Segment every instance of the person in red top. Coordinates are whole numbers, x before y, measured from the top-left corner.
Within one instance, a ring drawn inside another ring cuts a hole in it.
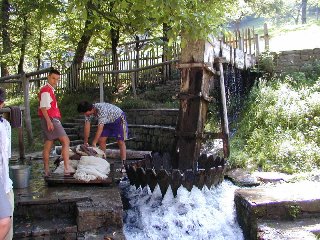
[[[53,144],[54,140],[58,139],[62,145],[61,154],[64,161],[64,174],[67,175],[74,173],[74,169],[69,165],[69,149],[70,141],[60,121],[61,119],[61,115],[56,98],[54,91],[60,79],[60,71],[53,69],[51,69],[48,76],[48,83],[41,88],[38,96],[39,100],[39,105],[38,114],[40,118],[41,123],[41,127],[43,131],[44,141],[43,156],[45,176],[49,176],[50,172],[49,169],[49,157],[51,148]]]

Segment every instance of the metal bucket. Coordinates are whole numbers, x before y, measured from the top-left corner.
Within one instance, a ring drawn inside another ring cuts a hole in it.
[[[30,166],[26,165],[12,165],[14,166],[10,166],[10,175],[13,182],[13,188],[25,188],[29,186],[30,170]]]

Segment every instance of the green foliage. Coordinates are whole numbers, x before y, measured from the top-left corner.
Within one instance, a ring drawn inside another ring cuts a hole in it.
[[[142,109],[151,108],[155,107],[155,103],[153,102],[144,100],[137,98],[136,99],[132,97],[126,97],[128,98],[124,98],[121,102],[115,103],[122,109],[135,109],[133,108]]]
[[[297,218],[301,212],[301,207],[297,205],[291,205],[289,206],[288,207],[288,213],[291,220],[293,220]]]
[[[258,71],[264,73],[265,75],[265,77],[271,77],[274,75],[275,69],[274,54],[268,51],[261,53],[259,56],[257,68]]]
[[[173,108],[171,109],[179,108],[179,102],[178,100],[175,100],[171,101],[167,101],[163,103],[163,107],[166,108]]]
[[[292,75],[287,75],[282,78],[274,78],[270,81],[261,80],[251,91],[250,96],[237,127],[237,131],[234,137],[231,141],[231,149],[230,164],[234,166],[240,166],[255,170],[259,167],[267,171],[272,170],[290,173],[302,171],[310,171],[311,169],[320,167],[320,103],[319,101],[320,79],[314,80],[305,78],[304,74],[294,74]]]
[[[78,59],[85,51],[87,55],[98,57],[107,53],[111,47],[111,37],[110,28],[119,31],[119,38],[120,42],[132,40],[137,36],[148,37],[163,37],[163,24],[168,26],[167,36],[170,42],[179,37],[182,32],[190,38],[205,38],[210,33],[217,30],[227,19],[227,14],[232,15],[237,9],[238,1],[226,0],[222,4],[218,1],[200,1],[196,0],[186,1],[174,0],[170,1],[144,0],[127,1],[117,0],[108,1],[102,0],[78,0],[62,1],[52,0],[48,1],[12,0],[10,4],[9,19],[6,29],[10,38],[5,44],[10,48],[7,53],[2,51],[0,60],[11,66],[10,73],[15,74],[21,54],[21,41],[26,42],[25,63],[24,67],[26,72],[35,70],[39,60],[50,60],[53,65],[67,66],[66,62]],[[27,36],[23,36],[23,27],[27,28]],[[72,52],[80,53],[75,56],[70,56]]]
[[[304,65],[303,67],[302,65],[301,71],[305,73],[306,78],[313,79],[315,80],[316,79],[320,76],[320,60],[317,59],[312,62]]]
[[[207,121],[205,125],[205,131],[209,132],[218,133],[216,132],[221,132],[220,125],[221,124],[220,122],[218,104],[209,104],[208,108],[207,117]]]
[[[162,90],[162,88],[157,88],[153,90],[148,90],[142,95],[144,95],[144,99],[152,101],[157,102],[163,103],[168,101],[168,100],[172,99],[172,96],[170,92],[165,90]]]

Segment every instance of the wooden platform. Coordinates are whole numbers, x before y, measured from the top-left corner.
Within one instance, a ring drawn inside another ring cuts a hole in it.
[[[105,185],[109,185],[113,184],[113,179],[110,175],[107,179],[100,179],[92,180],[88,182],[81,180],[75,179],[72,175],[70,176],[65,176],[61,174],[55,174],[53,173],[49,176],[44,178],[48,185],[67,184],[92,184]]]

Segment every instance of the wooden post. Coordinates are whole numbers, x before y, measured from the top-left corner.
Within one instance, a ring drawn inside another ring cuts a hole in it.
[[[259,38],[258,34],[255,34],[255,55],[257,59],[259,55],[260,54],[259,45]]]
[[[223,143],[223,147],[224,157],[227,158],[228,158],[230,153],[229,140],[229,135],[228,118],[227,114],[226,95],[225,91],[224,74],[222,61],[223,63],[224,59],[220,58],[218,58],[215,60],[218,65],[218,67],[220,74],[220,87],[222,115],[221,122],[222,120],[222,127]]]
[[[202,141],[204,127],[207,116],[209,89],[209,82],[213,74],[213,72],[208,68],[204,62],[204,56],[211,55],[205,51],[213,51],[213,49],[205,49],[206,42],[201,40],[195,41],[189,40],[186,44],[181,53],[181,63],[177,65],[181,70],[181,84],[179,97],[180,101],[180,105],[176,132],[177,140],[176,151],[178,158],[178,169],[183,170],[190,169],[197,170],[197,160],[200,154],[200,149]],[[205,50],[199,53],[199,49],[203,49]],[[211,53],[212,56],[215,53]]]
[[[19,153],[20,159],[25,159],[25,154],[24,143],[23,132],[23,128],[22,126],[18,128],[18,133],[19,149]]]
[[[134,98],[137,98],[136,88],[135,73],[133,70],[130,74],[131,78],[131,84],[134,96]],[[125,45],[125,50],[127,54],[128,58],[129,71],[130,70],[132,70],[132,60],[129,52],[128,47],[129,46]]]
[[[250,56],[252,54],[252,50],[251,45],[252,47],[251,40],[251,35],[249,27],[248,30],[248,40],[249,52]]]
[[[136,69],[140,67],[140,53],[139,38],[140,37],[136,36],[136,42],[137,40],[135,48],[136,51],[135,66]],[[139,72],[135,72],[135,81],[136,85],[138,80],[139,82]]]
[[[239,36],[238,40],[239,42],[238,46],[239,50],[243,50],[243,36],[242,38],[241,33],[239,30]]]
[[[33,142],[33,137],[31,121],[30,107],[29,90],[29,78],[27,78],[25,73],[22,73],[21,76],[22,79],[21,79],[23,87],[24,101],[25,112],[24,110],[25,117],[25,121],[27,133],[27,137],[29,144],[32,144]]]
[[[98,76],[99,82],[100,98],[100,102],[104,102],[104,83],[103,74],[101,73],[100,72]]]
[[[269,49],[269,37],[267,25],[265,22],[264,27],[264,33],[265,47],[265,51],[268,51]]]

